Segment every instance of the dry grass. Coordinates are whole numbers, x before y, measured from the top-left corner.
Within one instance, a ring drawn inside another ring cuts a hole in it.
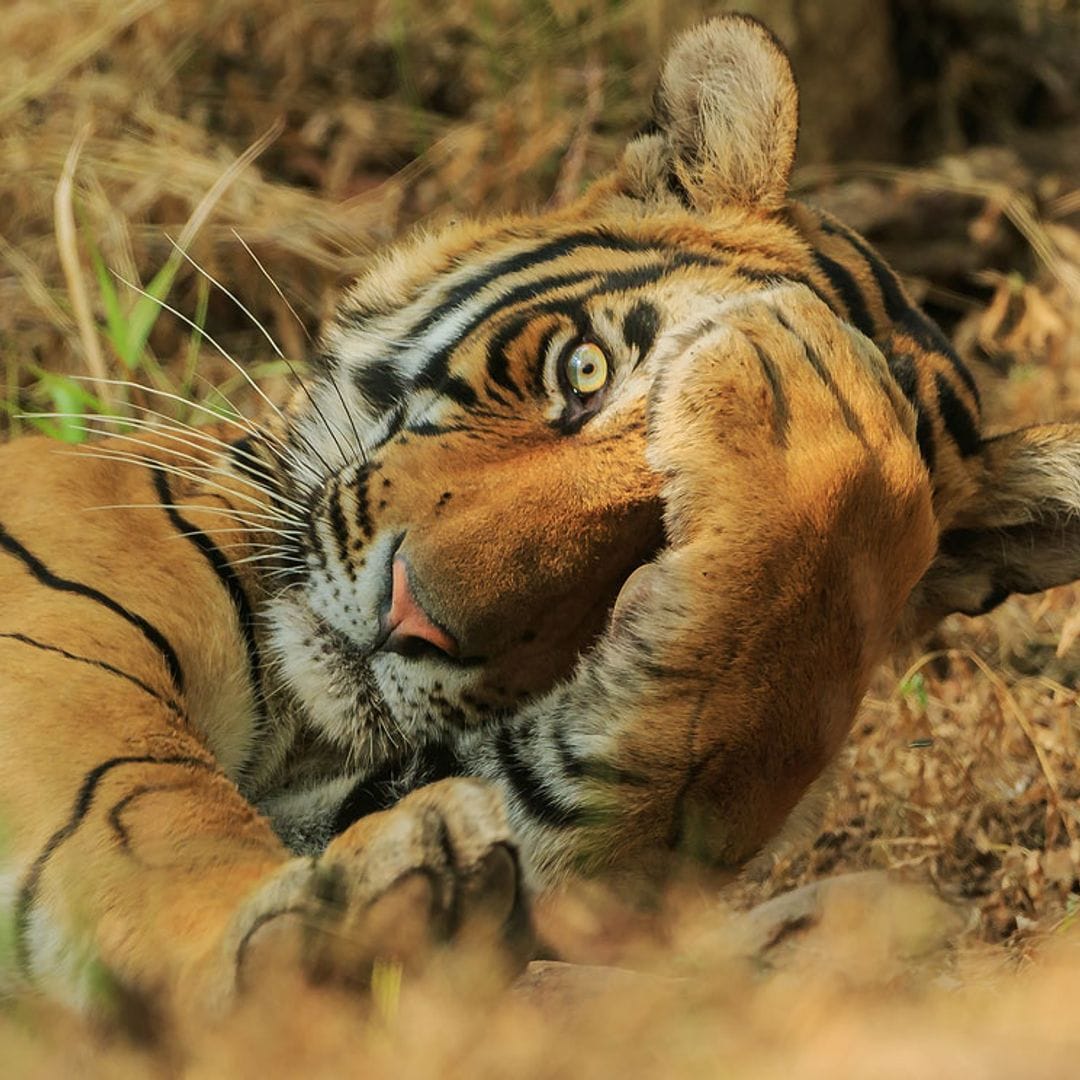
[[[1073,1070],[1079,1043],[1071,1006],[1080,987],[1080,957],[1069,925],[1080,902],[1080,776],[1077,752],[1080,586],[1010,603],[984,620],[950,619],[926,651],[882,675],[862,711],[821,832],[721,899],[700,887],[677,889],[647,926],[592,899],[564,898],[545,914],[547,929],[576,958],[618,962],[679,977],[597,981],[588,992],[490,996],[445,972],[365,1003],[283,984],[265,988],[218,1032],[156,1032],[154,1044],[99,1030],[29,998],[0,1009],[0,1055],[11,1075],[247,1075],[368,1073],[416,1076],[709,1075],[1059,1075]],[[167,315],[154,324],[147,349],[125,363],[102,334],[105,294],[92,266],[95,251],[124,281],[149,282],[203,199],[248,146],[279,124],[279,137],[223,190],[194,240],[193,256],[253,310],[290,356],[300,358],[341,283],[362,269],[370,252],[411,225],[562,200],[612,160],[626,134],[644,118],[656,60],[668,35],[710,7],[695,0],[523,3],[492,0],[285,3],[279,0],[16,1],[0,32],[0,344],[9,410],[50,406],[72,387],[56,378],[103,369],[201,400],[240,392],[232,372],[199,335]],[[944,165],[804,171],[802,184],[881,242],[972,356],[988,357],[1006,376],[981,373],[997,417],[1080,416],[1080,244],[1076,164],[960,155]],[[944,948],[910,948],[920,933],[855,904],[800,938],[773,974],[739,958],[737,910],[828,875],[872,867],[928,884],[963,914]],[[168,300],[206,326],[273,393],[284,377],[248,320],[181,266]],[[1075,4],[1024,4],[1027,28],[1076,29]],[[129,312],[138,295],[117,287]],[[101,392],[79,407],[105,407]],[[281,290],[272,287],[238,235]]]

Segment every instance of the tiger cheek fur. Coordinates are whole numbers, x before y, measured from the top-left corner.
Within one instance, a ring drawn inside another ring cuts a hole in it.
[[[845,736],[873,668],[894,641],[955,610],[977,615],[1013,592],[1032,592],[1080,577],[1080,424],[1050,424],[984,437],[974,379],[873,249],[833,219],[787,198],[797,127],[796,87],[784,52],[760,24],[726,15],[679,38],[662,71],[653,122],[575,204],[550,213],[463,224],[397,245],[341,302],[306,381],[284,407],[209,429],[131,420],[132,429],[62,456],[29,439],[0,451],[0,819],[11,828],[0,879],[16,936],[14,976],[84,1006],[100,963],[126,985],[194,1011],[223,1006],[275,959],[362,987],[382,955],[417,965],[449,939],[482,937],[515,967],[529,952],[527,888],[582,871],[656,876],[688,854],[727,870],[739,867],[791,823]]]

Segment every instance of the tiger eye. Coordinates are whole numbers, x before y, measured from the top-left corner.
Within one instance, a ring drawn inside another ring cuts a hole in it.
[[[578,395],[585,396],[595,393],[604,387],[608,378],[608,363],[605,353],[599,345],[589,342],[578,344],[566,361],[566,376],[571,389]]]

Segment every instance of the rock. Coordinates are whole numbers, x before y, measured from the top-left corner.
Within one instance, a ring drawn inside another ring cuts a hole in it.
[[[769,969],[826,961],[835,966],[837,959],[846,957],[856,969],[868,968],[865,973],[882,975],[941,955],[969,925],[970,913],[941,899],[926,885],[900,881],[881,871],[867,871],[826,878],[770,899],[733,919],[718,932],[729,953]]]

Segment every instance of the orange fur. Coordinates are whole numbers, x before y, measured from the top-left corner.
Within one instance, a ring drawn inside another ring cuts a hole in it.
[[[479,923],[517,958],[528,935],[521,881],[548,882],[574,870],[659,873],[675,854],[734,869],[766,845],[837,751],[873,670],[894,639],[954,610],[980,611],[1011,590],[1032,591],[1080,575],[1080,425],[1059,425],[985,440],[967,373],[865,242],[813,210],[785,201],[797,123],[794,82],[781,48],[753,20],[727,16],[678,41],[663,71],[655,126],[630,144],[618,168],[563,211],[474,223],[400,245],[344,299],[310,381],[281,414],[219,430],[108,440],[68,453],[31,439],[0,449],[0,741],[0,818],[11,831],[4,858],[22,975],[76,1001],[96,959],[126,985],[188,1010],[226,1004],[262,957],[284,955],[315,973],[362,982],[382,951],[413,957]],[[457,654],[417,639],[398,649],[385,622],[393,580],[408,580],[411,601]],[[600,397],[583,398],[567,386],[567,358],[582,341],[600,347],[611,367]]]

